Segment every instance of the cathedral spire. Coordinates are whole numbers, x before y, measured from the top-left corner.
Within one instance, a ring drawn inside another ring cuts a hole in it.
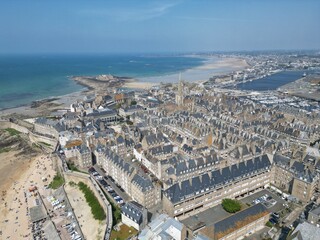
[[[183,82],[181,78],[181,73],[180,71],[179,76],[178,91],[176,95],[176,103],[178,106],[182,106],[184,101],[184,86]]]

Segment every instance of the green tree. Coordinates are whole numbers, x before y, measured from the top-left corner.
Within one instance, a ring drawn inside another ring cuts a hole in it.
[[[239,201],[231,199],[230,199],[227,198],[222,200],[222,206],[224,210],[230,213],[234,213],[240,211],[241,209],[241,205]]]

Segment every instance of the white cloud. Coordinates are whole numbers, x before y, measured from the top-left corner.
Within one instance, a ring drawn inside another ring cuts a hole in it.
[[[165,14],[172,8],[179,4],[182,1],[172,1],[168,2],[151,2],[151,4],[146,4],[145,6],[137,5],[137,7],[117,8],[113,7],[96,9],[85,9],[78,12],[81,15],[90,16],[106,17],[111,18],[118,21],[142,21],[150,19],[159,17]]]
[[[213,21],[217,21],[226,22],[230,21],[235,22],[246,22],[250,20],[244,19],[227,18],[205,17],[200,17],[184,16],[178,16],[180,17],[175,17],[179,19],[192,20],[198,20]]]

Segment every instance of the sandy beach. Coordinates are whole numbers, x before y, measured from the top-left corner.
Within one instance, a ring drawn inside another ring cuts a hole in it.
[[[243,59],[233,58],[229,58],[220,58],[219,60],[212,62],[212,58],[208,60],[205,64],[196,68],[196,69],[203,70],[210,70],[221,69],[227,68],[234,69],[234,71],[238,70],[243,69],[249,66],[245,60]]]
[[[159,85],[159,83],[145,82],[141,82],[137,80],[136,81],[128,82],[123,85],[123,87],[127,88],[136,89],[150,89],[151,87]]]
[[[249,66],[244,59],[234,58],[224,58],[210,57],[206,57],[207,60],[205,61],[204,65],[186,70],[186,71],[181,72],[181,76],[182,80],[192,82],[203,82],[208,81],[210,77],[218,75],[226,74],[234,71],[238,71],[243,69]],[[148,77],[138,78],[134,80],[126,82],[123,87],[135,89],[149,89],[153,86],[157,86],[161,83],[175,83],[179,81],[179,73],[175,73],[177,74],[172,74],[160,76]],[[199,56],[191,56],[194,57],[201,57]]]
[[[49,191],[44,188],[52,179],[55,173],[53,168],[51,159],[49,155],[40,155],[29,160],[28,159],[24,165],[15,167],[16,171],[9,177],[5,180],[2,179],[1,184],[1,188],[2,192],[0,204],[1,208],[0,235],[0,239],[33,239],[31,232],[28,211],[31,207],[35,206],[35,197],[27,191],[31,185],[36,186],[41,196],[45,191]],[[43,177],[47,179],[44,183],[42,179]],[[0,156],[2,161],[4,156]],[[3,174],[3,169],[1,169],[1,174]]]
[[[207,81],[211,77],[218,75],[221,75],[241,70],[249,66],[244,59],[225,57],[226,58],[208,57],[202,57],[207,59],[206,60],[203,65],[193,68],[181,72],[181,79],[185,81],[192,82]],[[167,75],[151,77],[138,78],[136,82],[137,84],[130,85],[138,88],[142,86],[152,86],[161,83],[175,83],[179,81],[179,73],[174,73],[176,74],[171,74]]]

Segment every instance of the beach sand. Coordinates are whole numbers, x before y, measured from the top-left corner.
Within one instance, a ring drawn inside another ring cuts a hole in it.
[[[185,81],[192,82],[205,82],[210,78],[214,76],[221,75],[241,70],[249,66],[244,59],[236,58],[231,58],[223,57],[225,58],[210,57],[206,57],[205,63],[201,66],[189,69],[181,72],[181,79]],[[130,82],[126,87],[130,88],[132,85],[132,88],[149,88],[154,85],[161,83],[177,83],[179,80],[179,72],[174,74],[170,74],[161,76],[147,77],[139,78],[134,82]],[[200,57],[199,55],[195,57]],[[145,83],[146,85],[142,84]]]
[[[137,80],[136,81],[128,82],[123,85],[123,87],[127,88],[138,89],[150,89],[151,87],[159,85],[159,83],[145,82],[141,82]]]
[[[27,209],[31,207],[35,206],[35,197],[29,193],[28,188],[32,185],[37,186],[40,194],[44,194],[45,190],[44,186],[50,182],[55,174],[50,156],[48,155],[39,155],[41,156],[34,157],[30,159],[26,159],[22,164],[14,164],[11,168],[15,170],[9,174],[4,170],[7,168],[3,168],[3,164],[0,165],[0,171],[1,175],[10,175],[6,178],[2,178],[0,183],[1,185],[1,199],[0,204],[1,208],[0,231],[0,239],[33,239],[31,233],[29,217],[27,214]],[[4,161],[4,157],[9,160],[15,158],[11,155],[15,153],[10,151],[8,155],[0,154],[0,159]],[[43,182],[42,177],[47,178],[47,181]]]
[[[235,69],[232,71],[240,70],[245,68],[249,66],[245,60],[244,59],[232,58],[220,58],[218,61],[213,62],[212,63],[210,58],[207,63],[203,65],[196,68],[196,69],[203,70],[209,70],[222,69],[226,68]]]

